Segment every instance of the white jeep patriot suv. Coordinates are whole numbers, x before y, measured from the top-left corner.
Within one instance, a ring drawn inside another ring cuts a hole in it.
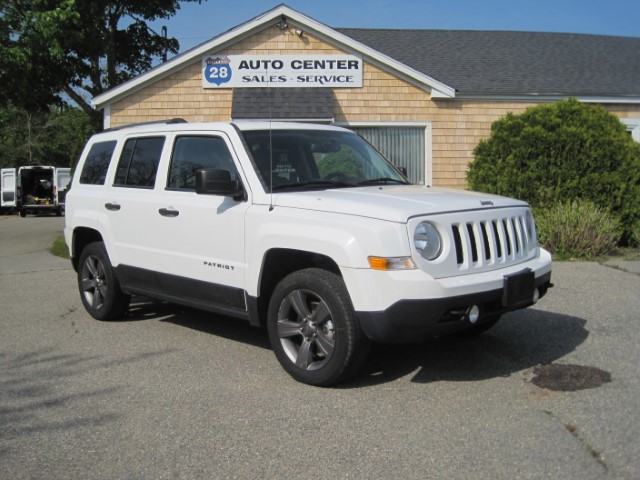
[[[481,333],[495,324],[504,312],[531,306],[551,287],[551,256],[537,245],[535,225],[530,207],[521,201],[484,194],[411,185],[402,174],[360,137],[342,128],[309,124],[246,122],[197,124],[176,120],[113,129],[93,136],[82,153],[67,196],[65,233],[84,306],[94,318],[105,320],[124,316],[132,295],[142,295],[247,320],[253,325],[266,326],[274,354],[287,372],[299,381],[315,385],[331,385],[353,376],[365,361],[370,341],[385,342],[415,341],[454,332]]]

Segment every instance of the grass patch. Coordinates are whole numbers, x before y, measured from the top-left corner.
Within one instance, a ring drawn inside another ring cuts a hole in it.
[[[625,248],[618,248],[613,252],[607,256],[607,260],[637,261],[640,261],[640,247],[629,247]]]
[[[63,236],[62,236],[55,239],[50,251],[54,255],[66,259],[70,258],[68,249]]]
[[[587,257],[576,257],[563,253],[553,253],[553,261],[560,261],[579,262],[586,261],[591,262],[606,263],[612,261],[640,261],[640,247],[616,247],[613,251],[606,255]]]

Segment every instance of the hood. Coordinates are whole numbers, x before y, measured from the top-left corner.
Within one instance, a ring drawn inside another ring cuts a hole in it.
[[[299,192],[285,192],[274,195],[273,202],[276,206],[360,216],[401,223],[406,223],[411,217],[441,213],[520,206],[527,206],[526,202],[489,194],[453,189],[448,189],[409,185],[394,185],[392,186],[373,186]]]

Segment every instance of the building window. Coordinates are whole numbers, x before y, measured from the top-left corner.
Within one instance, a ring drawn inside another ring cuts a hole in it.
[[[370,143],[384,155],[394,166],[406,168],[408,178],[413,184],[429,185],[431,176],[429,161],[431,157],[429,131],[429,126],[368,126],[348,125],[347,127],[355,132]]]
[[[640,118],[625,118],[620,120],[624,123],[627,128],[627,130],[636,142],[640,142]]]

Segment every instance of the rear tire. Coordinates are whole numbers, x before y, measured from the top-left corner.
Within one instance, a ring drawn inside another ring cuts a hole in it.
[[[92,317],[99,320],[112,320],[124,315],[129,305],[131,299],[130,295],[123,293],[114,272],[103,242],[94,242],[85,247],[79,259],[78,277],[78,285],[81,298],[85,308]]]
[[[274,290],[269,307],[267,324],[271,345],[278,360],[285,370],[295,379],[303,383],[318,386],[328,386],[343,382],[356,374],[364,364],[369,350],[369,342],[360,326],[345,285],[341,277],[326,270],[311,268],[292,273],[283,279]]]

